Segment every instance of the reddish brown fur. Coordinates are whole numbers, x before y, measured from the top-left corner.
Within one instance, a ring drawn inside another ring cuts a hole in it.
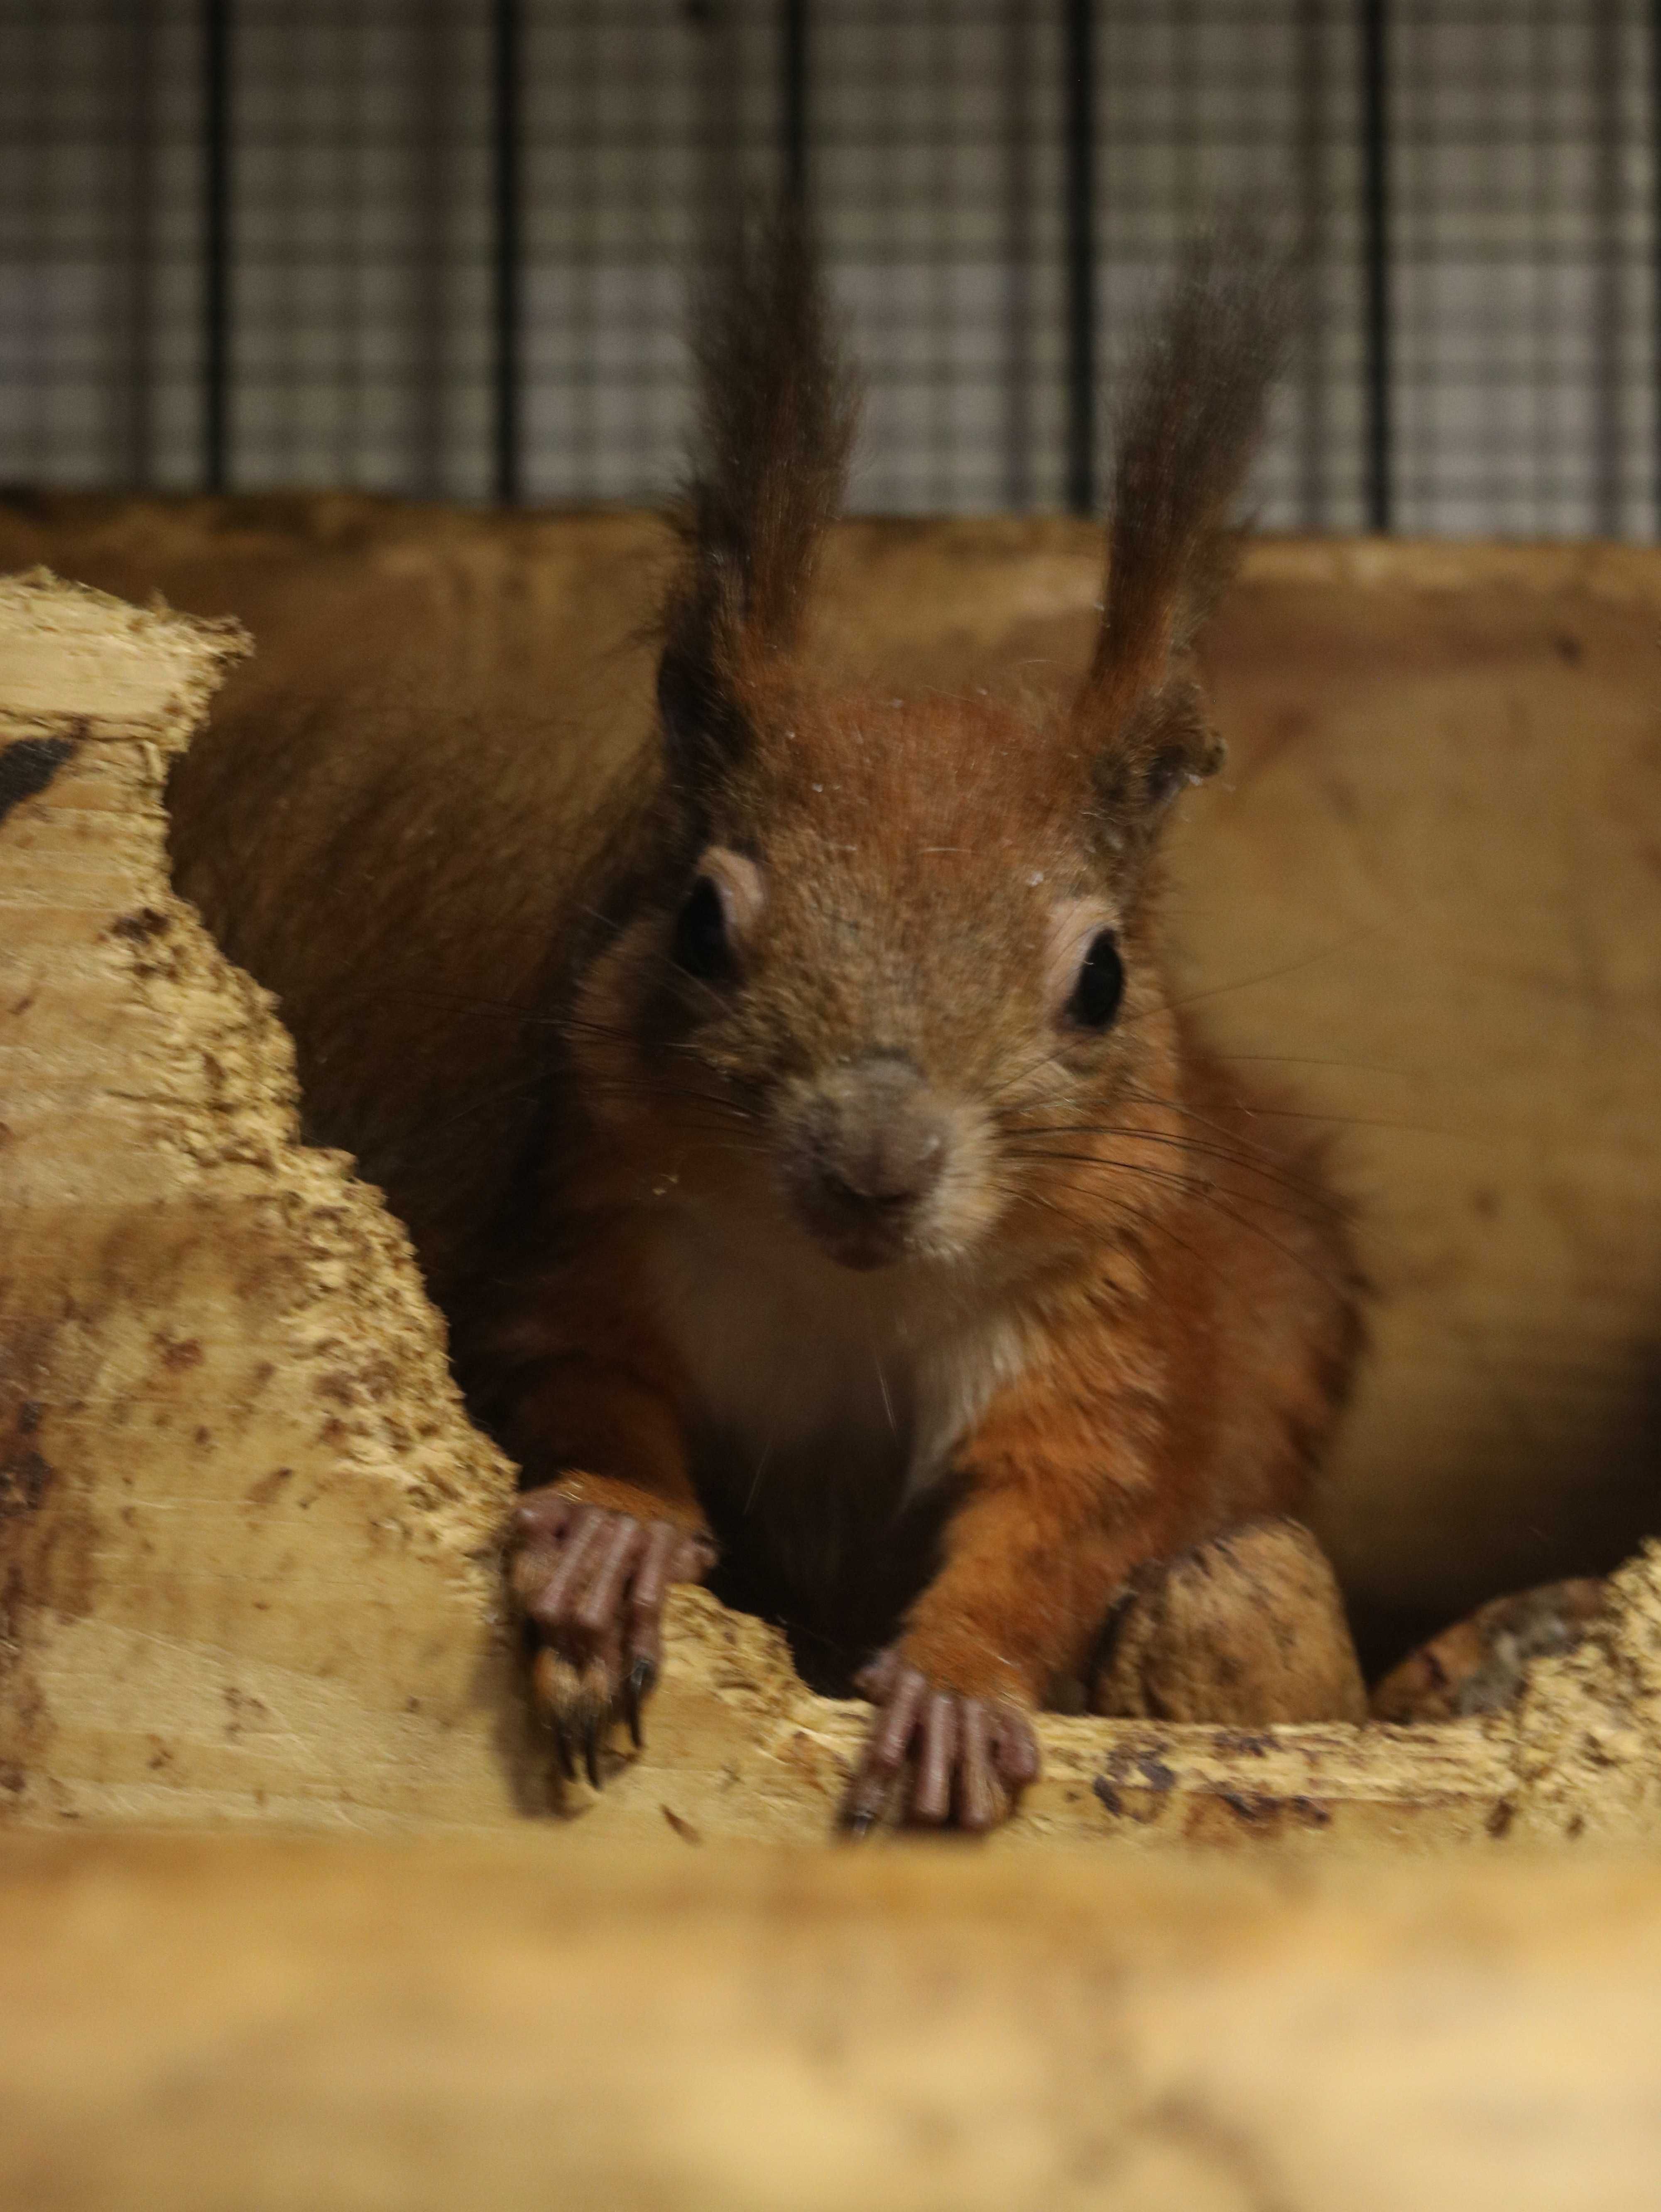
[[[1108,1606],[1135,1567],[1250,1516],[1299,1506],[1356,1348],[1354,1273],[1342,1218],[1307,1149],[1281,1140],[1167,1002],[1158,939],[1157,823],[1173,791],[1220,760],[1185,655],[1220,569],[1227,508],[1257,429],[1271,356],[1272,291],[1212,261],[1192,270],[1146,361],[1127,422],[1102,641],[1070,717],[1041,727],[979,700],[812,696],[794,675],[790,650],[825,482],[792,447],[802,415],[763,411],[776,450],[734,489],[729,451],[696,492],[687,566],[670,607],[661,690],[669,766],[612,923],[579,965],[566,1033],[569,1065],[532,1255],[485,1341],[504,1432],[534,1477],[605,1483],[606,1503],[647,1522],[699,1502],[730,1540],[756,1539],[782,1611],[858,1615],[847,1586],[896,1538],[904,1485],[877,1437],[820,1462],[811,1437],[770,1483],[769,1425],[797,1415],[788,1346],[764,1376],[767,1315],[742,1312],[753,1279],[800,1304],[802,1362],[866,1313],[811,1252],[799,1189],[886,1154],[886,1116],[913,1117],[908,1158],[943,1132],[942,1196],[904,1194],[910,1241],[894,1260],[897,1320],[874,1292],[867,1319],[885,1407],[885,1358],[910,1360],[920,1316],[1007,1364],[949,1448],[938,1568],[909,1604],[896,1652],[939,1698],[1032,1707],[1082,1670]],[[751,270],[733,295],[747,319],[705,355],[775,396],[794,347],[823,342],[793,264],[779,328],[752,313],[770,280]],[[678,974],[676,923],[702,873],[744,888],[744,917],[716,896],[731,970],[711,983]],[[1068,1029],[1066,997],[1083,949],[1110,925],[1124,958],[1125,999],[1105,1036]],[[678,1309],[733,1299],[739,1422],[723,1410],[723,1317]],[[904,1070],[872,1099],[858,1085],[876,1064]],[[761,501],[772,530],[745,529],[744,501]],[[815,389],[846,389],[816,358]]]

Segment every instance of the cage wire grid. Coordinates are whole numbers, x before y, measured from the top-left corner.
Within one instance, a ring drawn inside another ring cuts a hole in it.
[[[689,402],[684,291],[746,193],[805,182],[869,395],[852,505],[873,513],[1092,507],[1110,462],[1112,375],[1159,282],[1209,210],[1244,196],[1276,212],[1305,272],[1288,369],[1252,498],[1269,527],[1643,538],[1661,531],[1656,135],[1661,7],[1628,0],[0,0],[0,477],[19,484],[189,490],[327,484],[471,500],[655,502],[675,483]]]

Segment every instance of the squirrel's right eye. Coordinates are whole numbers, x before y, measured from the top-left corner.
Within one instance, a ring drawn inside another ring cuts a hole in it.
[[[701,876],[694,884],[676,923],[673,951],[675,961],[689,975],[710,982],[731,975],[733,963],[724,902],[720,889],[709,876]]]
[[[1092,937],[1080,968],[1068,1009],[1072,1019],[1081,1027],[1098,1031],[1110,1028],[1119,1009],[1124,989],[1124,969],[1115,937],[1111,930],[1100,930]]]

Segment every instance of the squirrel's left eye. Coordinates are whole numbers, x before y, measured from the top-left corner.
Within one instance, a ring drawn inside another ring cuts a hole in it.
[[[719,885],[706,874],[697,879],[677,919],[674,940],[674,958],[684,971],[701,981],[714,981],[730,974],[733,962],[725,904]]]
[[[1118,1012],[1124,989],[1124,969],[1115,937],[1111,930],[1101,930],[1092,939],[1084,957],[1066,1010],[1070,1018],[1082,1027],[1098,1031],[1110,1027]]]

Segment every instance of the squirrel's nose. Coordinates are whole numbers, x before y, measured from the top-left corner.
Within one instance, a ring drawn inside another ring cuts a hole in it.
[[[943,1116],[920,1071],[904,1055],[875,1054],[842,1072],[825,1087],[830,1111],[824,1133],[821,1170],[849,1196],[880,1210],[920,1200],[937,1182],[945,1158],[946,1137]]]
[[[879,1053],[833,1073],[817,1085],[792,1180],[808,1227],[838,1256],[852,1266],[874,1266],[899,1256],[911,1218],[939,1182],[949,1152],[946,1109],[915,1064],[903,1055]]]

